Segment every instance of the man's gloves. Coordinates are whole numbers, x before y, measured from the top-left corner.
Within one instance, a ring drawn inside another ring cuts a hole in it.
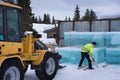
[[[95,62],[95,59],[90,57],[91,61],[94,62]]]

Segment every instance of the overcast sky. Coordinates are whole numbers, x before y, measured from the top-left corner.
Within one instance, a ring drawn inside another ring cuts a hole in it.
[[[39,16],[43,17],[43,14],[46,13],[50,14],[51,18],[53,16],[55,16],[55,19],[61,20],[65,19],[65,16],[73,18],[74,13],[76,6],[76,4],[78,4],[80,12],[80,14],[82,17],[87,8],[89,9],[93,9],[93,11],[95,11],[98,17],[104,17],[102,16],[107,17],[114,16],[118,15],[116,16],[120,15],[120,0],[31,0],[31,6],[33,10],[33,14],[34,12],[36,16],[41,15]]]

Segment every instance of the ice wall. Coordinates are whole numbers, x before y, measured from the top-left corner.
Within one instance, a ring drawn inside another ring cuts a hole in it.
[[[65,32],[64,35],[64,46],[82,46],[86,44],[86,43],[90,43],[94,41],[97,43],[97,47],[108,47],[106,48],[115,47],[119,47],[120,45],[120,41],[119,43],[120,39],[120,32]]]
[[[80,52],[81,48],[73,47],[63,47],[61,48],[56,48],[56,52],[58,52],[61,56],[62,54],[62,60],[61,58],[60,63],[74,64],[77,64],[78,65],[81,58],[81,53]],[[104,55],[105,51],[104,53],[105,49],[103,48],[95,48],[94,51],[94,57],[96,62],[99,63],[103,62],[105,58],[104,56],[105,54]],[[82,64],[84,65],[88,64],[87,60],[85,59],[84,63]]]
[[[65,46],[69,46],[73,47],[77,46],[81,47],[87,43],[90,43],[94,41],[97,43],[97,48],[96,46],[94,53],[96,54],[94,54],[96,62],[100,63],[101,61],[102,63],[105,59],[107,63],[114,63],[112,64],[116,63],[116,64],[120,62],[120,32],[65,32],[64,35],[64,44]],[[78,55],[77,52],[76,52],[71,49],[67,52],[61,53],[63,56],[66,55],[71,55],[77,56]],[[76,54],[74,55],[74,51]],[[72,56],[70,59],[73,58]],[[63,50],[64,52],[64,49]],[[66,53],[68,54],[65,54]],[[75,60],[76,62],[76,59]]]
[[[58,52],[61,56],[62,54],[62,59],[59,61],[62,63],[74,64],[78,64],[78,63],[80,59],[80,49],[79,48],[71,47],[64,47],[60,48],[56,48],[56,52]]]
[[[106,48],[106,62],[109,63],[116,64],[120,64],[120,48]]]
[[[65,32],[64,37],[64,46],[82,46],[86,44],[86,43],[90,43],[94,41],[96,41],[98,45],[96,46],[99,47],[103,47],[104,45],[104,33],[102,32]]]

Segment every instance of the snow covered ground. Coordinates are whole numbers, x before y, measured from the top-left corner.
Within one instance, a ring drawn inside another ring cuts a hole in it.
[[[54,79],[52,80],[120,80],[120,65],[108,65],[108,66],[104,68],[101,66],[105,65],[105,63],[101,63],[100,65],[99,63],[99,68],[96,68],[96,66],[92,66],[94,67],[94,70],[86,70],[84,71],[83,69],[77,70],[77,65],[75,65],[65,64],[68,66],[62,69],[59,69]],[[39,80],[36,76],[34,70],[30,70],[30,68],[25,75],[25,80]],[[64,63],[63,65],[65,65]]]

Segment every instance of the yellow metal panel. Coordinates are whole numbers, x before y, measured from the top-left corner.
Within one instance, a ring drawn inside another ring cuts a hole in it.
[[[34,49],[34,43],[36,40],[40,40],[38,38],[34,38],[32,34],[27,34],[25,39],[24,37],[22,40],[23,51],[22,56],[28,61],[32,60],[30,61],[36,60],[39,56],[40,54],[35,52]]]
[[[20,9],[22,9],[22,7],[15,5],[8,3],[4,2],[0,2],[0,5],[10,7]]]
[[[22,44],[21,43],[9,42],[0,42],[1,49],[0,50],[2,54],[2,55],[6,55],[17,54],[22,52]]]
[[[34,52],[34,48],[33,35],[29,34],[25,37],[27,38],[23,38],[22,42],[23,48],[23,52],[27,54],[30,54]]]
[[[49,50],[38,50],[34,53],[39,53],[40,54],[38,58],[31,63],[34,65],[38,65],[43,61],[45,53]]]

